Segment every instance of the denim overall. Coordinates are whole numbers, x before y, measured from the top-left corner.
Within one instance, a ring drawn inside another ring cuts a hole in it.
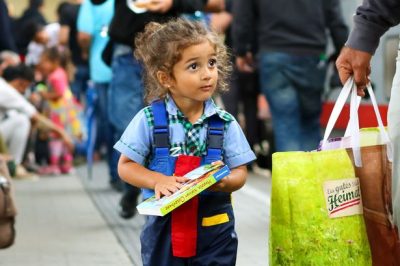
[[[171,232],[171,213],[163,217],[155,216],[147,216],[146,221],[141,234],[141,245],[142,261],[144,266],[150,265],[155,266],[198,265],[235,265],[238,241],[234,227],[234,218],[230,193],[203,191],[198,197],[197,230],[197,235],[195,255],[190,257],[178,257],[173,255]],[[153,152],[153,158],[149,164],[149,169],[162,173],[169,176],[174,175],[177,159],[177,157],[169,156],[169,136],[168,117],[164,101],[152,102],[152,109],[154,117],[154,126],[153,133],[154,137]],[[224,121],[216,114],[208,119],[207,146],[207,155],[201,158],[201,164],[211,163],[212,161],[222,160],[222,150],[224,127]],[[154,190],[143,189],[143,197],[146,199],[154,194]],[[183,208],[186,203],[178,208]],[[197,157],[195,156],[185,156],[188,157]]]

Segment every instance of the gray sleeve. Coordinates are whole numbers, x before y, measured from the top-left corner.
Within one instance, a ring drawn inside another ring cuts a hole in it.
[[[400,21],[400,0],[364,0],[362,5],[358,7],[355,15],[354,16],[354,27],[346,43],[346,46],[373,54],[378,46],[380,37],[391,27],[397,25]]]

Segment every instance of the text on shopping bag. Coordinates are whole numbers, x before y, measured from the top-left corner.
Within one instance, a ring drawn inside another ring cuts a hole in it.
[[[358,178],[350,178],[348,179],[344,179],[328,181],[324,182],[323,186],[327,209],[328,211],[328,216],[331,218],[335,218],[354,215],[358,215],[363,213],[362,203],[360,189],[360,183]]]

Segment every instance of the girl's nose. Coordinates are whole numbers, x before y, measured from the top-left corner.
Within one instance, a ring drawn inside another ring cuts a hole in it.
[[[206,80],[211,78],[211,69],[210,69],[207,67],[205,67],[202,72],[202,79],[205,79]]]

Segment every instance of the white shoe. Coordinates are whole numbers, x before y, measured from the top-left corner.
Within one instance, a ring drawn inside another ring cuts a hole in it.
[[[38,180],[39,178],[36,174],[29,172],[21,165],[17,165],[16,168],[15,176],[12,178],[16,179],[25,180],[30,180],[35,181],[33,180]]]

